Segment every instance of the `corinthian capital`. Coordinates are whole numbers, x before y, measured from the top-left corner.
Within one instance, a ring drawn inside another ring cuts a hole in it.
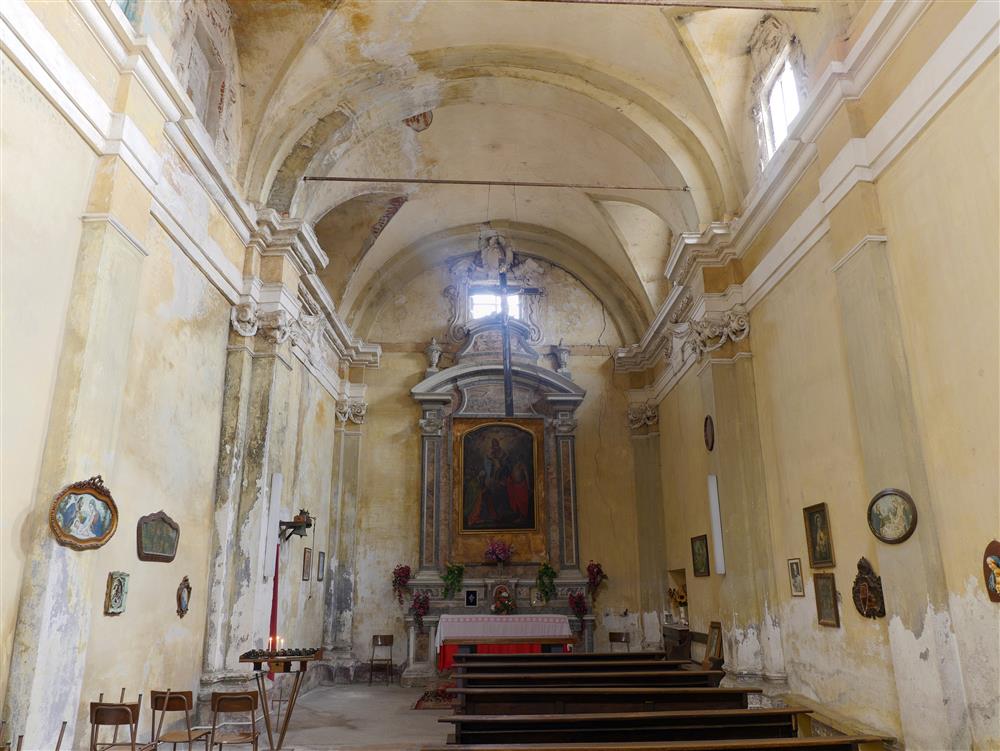
[[[691,321],[690,326],[686,339],[686,345],[695,351],[700,357],[709,352],[719,349],[728,341],[736,342],[742,340],[748,335],[750,326],[748,315],[742,306],[735,306],[718,320],[703,319],[699,321]]]

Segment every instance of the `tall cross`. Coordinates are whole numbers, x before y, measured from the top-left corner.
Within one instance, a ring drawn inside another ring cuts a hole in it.
[[[505,416],[514,417],[513,388],[512,377],[510,331],[509,325],[508,288],[506,271],[502,266],[499,274],[501,305],[502,339],[502,352]]]

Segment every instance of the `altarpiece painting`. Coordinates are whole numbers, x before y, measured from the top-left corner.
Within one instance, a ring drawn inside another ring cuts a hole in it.
[[[461,532],[533,531],[537,526],[536,480],[540,447],[529,422],[526,428],[523,421],[498,421],[477,425],[456,425],[458,461],[456,476],[460,478],[458,486]]]

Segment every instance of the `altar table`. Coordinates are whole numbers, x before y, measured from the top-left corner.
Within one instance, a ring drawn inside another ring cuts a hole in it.
[[[450,669],[454,662],[454,654],[464,645],[474,645],[475,651],[482,653],[541,653],[543,643],[561,644],[565,647],[573,638],[568,616],[557,614],[495,615],[451,615],[445,614],[440,616],[435,639],[435,649],[438,655],[438,670]]]

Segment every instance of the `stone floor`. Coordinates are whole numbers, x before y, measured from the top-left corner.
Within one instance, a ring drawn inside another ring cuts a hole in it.
[[[351,751],[363,749],[367,751],[416,751],[425,745],[443,743],[451,729],[450,725],[438,723],[438,718],[450,715],[448,710],[411,710],[425,689],[359,684],[338,684],[317,687],[301,697],[298,701],[284,745],[284,751]],[[261,740],[260,750],[267,749],[266,734]]]

